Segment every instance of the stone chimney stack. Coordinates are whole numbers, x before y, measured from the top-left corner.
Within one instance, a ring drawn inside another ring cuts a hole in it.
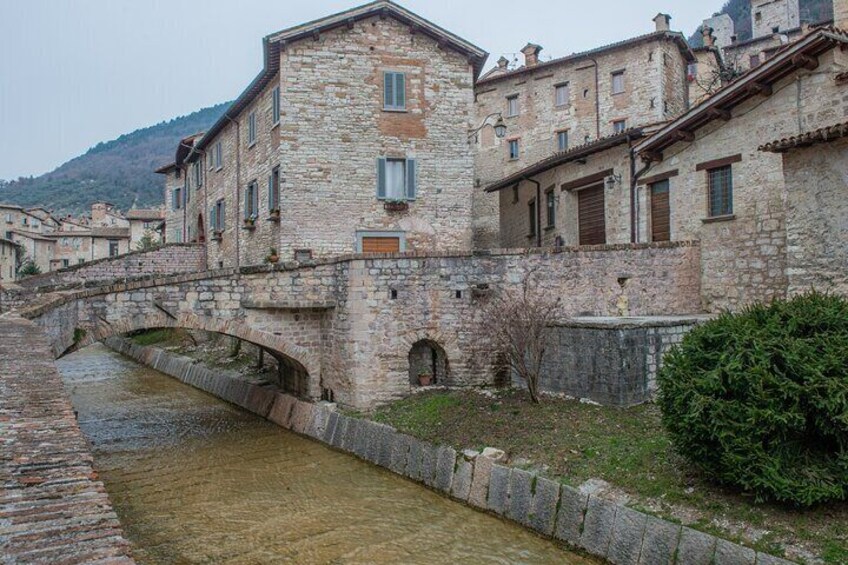
[[[528,43],[521,51],[525,58],[525,66],[529,68],[537,66],[539,62],[539,54],[543,48],[540,46],[532,43]]]
[[[497,64],[498,68],[504,71],[508,70],[509,60],[503,56],[501,56],[497,62]]]
[[[671,16],[667,14],[660,13],[653,18],[656,28],[656,32],[666,31],[670,31],[670,24]]]
[[[707,26],[703,26],[701,32],[702,30],[703,43],[704,47],[715,47],[715,37],[712,32],[714,31],[711,27]]]
[[[848,0],[833,0],[834,26],[843,30],[848,30]]]

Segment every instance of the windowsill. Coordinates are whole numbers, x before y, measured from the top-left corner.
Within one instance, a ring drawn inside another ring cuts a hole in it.
[[[215,172],[221,172],[223,170],[223,166],[220,166],[215,169]]]
[[[250,231],[255,231],[256,229],[256,225],[254,224],[244,224],[242,227],[243,230]]]
[[[251,149],[257,145],[257,141],[252,141],[254,142],[249,143],[247,147],[247,149]]]
[[[272,131],[278,127],[279,127],[281,122],[280,121],[276,121],[278,122],[273,123],[270,129],[270,131]]]
[[[408,110],[405,108],[388,108],[384,107],[383,110],[384,112],[393,113],[408,113]]]
[[[626,93],[626,91],[622,91],[620,92],[612,92],[611,96],[617,96],[622,95]]]
[[[555,108],[558,110],[566,110],[571,109],[572,105],[572,104],[568,103],[570,104],[556,105],[555,104]]]
[[[736,219],[736,214],[729,214],[731,215],[726,215],[710,217],[702,219],[702,223],[706,224],[715,223],[721,222],[732,221]]]
[[[549,225],[551,226],[547,226],[544,228],[546,232],[549,232],[555,229],[557,227],[554,225]]]
[[[506,115],[505,118],[508,119],[517,118],[521,115],[520,114],[516,114],[514,115]]]
[[[511,157],[507,159],[511,162],[519,161],[520,159],[520,157]]]
[[[268,221],[276,223],[280,223],[281,219],[281,216],[279,215],[272,215],[268,217],[267,220]]]
[[[533,233],[529,234],[525,237],[529,240],[534,239],[537,237],[537,234]]]

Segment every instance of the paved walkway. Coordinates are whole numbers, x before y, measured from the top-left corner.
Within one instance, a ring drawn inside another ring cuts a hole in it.
[[[44,334],[32,322],[8,316],[0,316],[0,554],[2,563],[67,564],[75,563],[130,564],[135,563],[129,556],[129,546],[103,486],[93,470],[91,454],[75,419],[71,404],[53,361],[51,348]]]

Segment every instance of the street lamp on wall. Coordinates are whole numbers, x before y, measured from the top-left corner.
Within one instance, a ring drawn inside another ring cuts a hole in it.
[[[485,117],[481,125],[477,128],[469,131],[468,140],[474,137],[488,125],[492,126],[497,138],[502,139],[506,136],[507,128],[506,123],[505,123],[501,112],[496,112]],[[489,120],[494,117],[498,117],[494,124],[490,124]]]

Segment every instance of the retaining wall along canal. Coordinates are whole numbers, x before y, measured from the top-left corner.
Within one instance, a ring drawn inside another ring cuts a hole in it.
[[[781,565],[789,562],[680,525],[668,522],[520,469],[508,467],[489,457],[471,452],[458,453],[451,447],[433,445],[402,433],[389,426],[340,414],[333,406],[302,401],[272,388],[251,384],[224,370],[212,370],[189,358],[172,354],[156,348],[139,346],[125,339],[112,337],[105,342],[109,347],[148,366],[250,411],[287,429],[363,459],[431,488],[454,499],[518,523],[541,534],[621,565],[676,563],[682,565]]]
[[[54,364],[51,347],[43,331],[30,321],[7,315],[0,317],[0,482],[0,554],[2,563],[29,564],[90,563],[130,565],[129,547],[103,485],[94,472],[90,451],[76,420],[70,401]]]

